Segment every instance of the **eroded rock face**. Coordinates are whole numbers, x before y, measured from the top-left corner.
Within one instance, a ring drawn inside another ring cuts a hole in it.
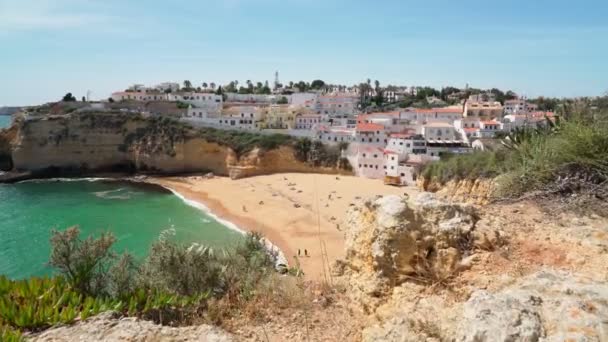
[[[166,342],[174,341],[187,342],[229,342],[234,340],[231,335],[216,327],[205,325],[177,328],[157,325],[151,322],[132,318],[114,318],[112,313],[105,313],[74,325],[55,328],[46,331],[39,335],[30,337],[31,341],[46,342],[98,341],[111,342],[122,342],[126,341],[135,342],[161,341]]]
[[[608,341],[608,284],[589,280],[570,273],[551,271],[542,271],[522,279],[516,284],[495,294],[491,294],[481,290],[474,293],[464,306],[463,317],[458,333],[458,341],[573,341]]]
[[[354,288],[360,291],[361,302],[369,303],[364,297],[371,299],[370,308],[374,306],[373,302],[393,287],[411,279],[431,282],[440,281],[458,271],[460,262],[474,246],[473,235],[478,216],[475,208],[469,205],[453,204],[438,200],[434,195],[427,193],[418,197],[413,204],[398,196],[385,196],[351,209],[347,217],[348,228],[346,232],[346,260],[340,265],[342,273],[348,273],[354,281]]]

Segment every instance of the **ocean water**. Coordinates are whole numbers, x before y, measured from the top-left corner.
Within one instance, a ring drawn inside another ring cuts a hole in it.
[[[5,128],[10,126],[12,119],[12,117],[7,115],[0,115],[0,129]]]
[[[105,231],[111,231],[117,238],[114,250],[119,253],[127,249],[140,260],[145,256],[151,244],[164,234],[181,243],[202,243],[215,248],[223,248],[233,244],[242,236],[239,232],[229,229],[200,210],[188,205],[175,195],[161,188],[148,185],[111,181],[56,181],[50,180],[0,185],[0,273],[16,279],[36,275],[52,274],[52,270],[46,265],[50,252],[49,240],[51,229],[62,230],[72,226],[80,226],[82,238],[91,234],[96,235]]]

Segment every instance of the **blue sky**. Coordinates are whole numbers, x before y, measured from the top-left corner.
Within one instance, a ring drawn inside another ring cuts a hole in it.
[[[0,0],[0,105],[24,105],[56,100],[69,91],[80,97],[90,90],[93,98],[107,98],[111,92],[135,83],[153,84],[161,82],[190,80],[196,85],[204,81],[222,83],[232,80],[272,80],[274,71],[279,70],[281,81],[323,79],[329,82],[353,84],[369,78],[385,84],[447,86],[499,87],[532,96],[568,96],[599,95],[608,91],[608,1],[518,0],[497,1],[465,0],[410,1],[406,0],[150,0],[146,1],[106,0]]]

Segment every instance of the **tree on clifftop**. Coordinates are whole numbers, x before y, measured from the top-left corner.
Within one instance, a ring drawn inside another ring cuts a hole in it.
[[[322,80],[316,79],[318,80],[313,80],[310,86],[313,89],[321,89],[325,87],[326,83]]]
[[[63,102],[74,102],[78,100],[73,96],[71,92],[67,93],[62,99]]]

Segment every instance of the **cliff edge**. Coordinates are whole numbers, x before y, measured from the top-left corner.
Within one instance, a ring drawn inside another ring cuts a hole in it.
[[[13,127],[0,133],[0,169],[4,171],[31,172],[39,177],[119,172],[124,173],[144,173],[167,174],[206,172],[236,178],[282,172],[349,173],[333,165],[326,167],[313,165],[298,158],[287,136],[271,147],[257,146],[252,141],[247,150],[236,150],[230,146],[230,139],[244,138],[235,133],[214,132],[198,130],[171,119],[156,117],[147,117],[141,114],[105,112],[75,112],[67,114],[32,116],[26,115],[15,121]]]

